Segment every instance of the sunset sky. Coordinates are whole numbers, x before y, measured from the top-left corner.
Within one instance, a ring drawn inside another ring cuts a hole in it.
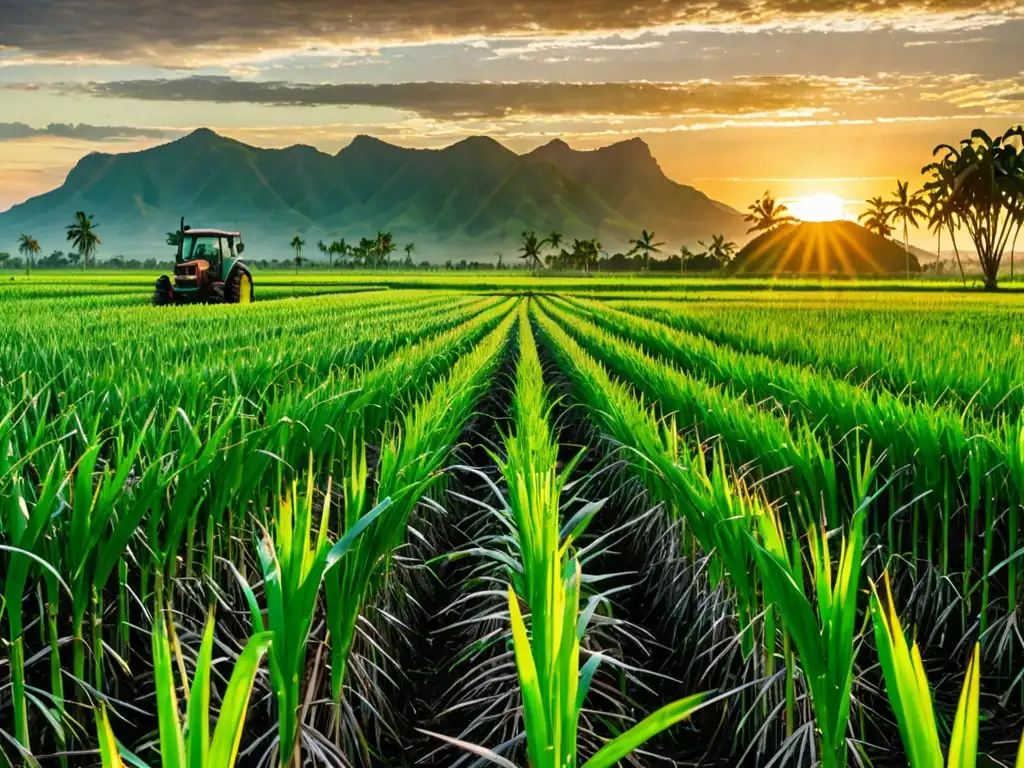
[[[79,157],[93,150],[113,152],[147,147],[203,125],[257,146],[309,144],[334,152],[362,132],[407,146],[443,146],[471,134],[487,134],[522,152],[558,136],[580,149],[637,136],[645,138],[666,173],[740,209],[767,188],[784,198],[831,192],[848,201],[852,216],[865,196],[890,193],[898,176],[920,184],[920,169],[940,141],[956,142],[977,125],[996,132],[1024,120],[1024,5],[1016,1],[880,0],[846,3],[830,0],[511,0],[494,4],[473,0],[217,0],[2,0],[0,12],[0,209],[58,185]]]

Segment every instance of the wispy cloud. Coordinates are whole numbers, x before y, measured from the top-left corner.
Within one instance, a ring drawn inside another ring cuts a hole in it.
[[[301,106],[374,106],[405,110],[424,117],[442,120],[590,115],[648,116],[757,115],[799,116],[827,110],[836,105],[867,101],[881,91],[891,90],[896,84],[864,78],[831,78],[788,75],[734,78],[726,81],[577,83],[573,82],[423,82],[380,84],[308,84],[280,81],[238,80],[220,76],[100,82],[59,86],[66,92],[103,97],[173,102],[186,101]]]
[[[182,135],[182,131],[174,129],[128,127],[124,126],[99,126],[83,124],[68,124],[52,123],[42,128],[37,128],[21,122],[0,123],[0,141],[25,139],[45,136],[93,142],[145,138],[157,139],[174,138]]]
[[[363,47],[430,41],[460,41],[468,43],[486,38],[533,38],[547,35],[570,39],[580,35],[636,34],[643,31],[686,28],[743,31],[758,27],[850,30],[883,27],[960,30],[978,28],[1024,16],[1019,0],[876,0],[852,5],[843,0],[634,0],[625,4],[615,0],[594,0],[585,3],[560,0],[524,0],[502,3],[474,0],[443,4],[433,0],[348,0],[342,8],[333,0],[180,0],[172,3],[138,0],[37,0],[5,4],[0,45],[57,62],[74,62],[84,56],[96,60],[143,61],[161,66],[189,67],[220,63],[245,64],[255,51],[276,56],[323,47]]]

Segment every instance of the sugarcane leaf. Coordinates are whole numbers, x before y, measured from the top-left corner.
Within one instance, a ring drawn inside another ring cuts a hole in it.
[[[196,664],[194,677],[187,709],[188,734],[187,745],[189,766],[206,766],[209,746],[209,718],[210,684],[214,631],[214,620],[212,611],[207,620]]]
[[[490,750],[475,744],[441,734],[417,728],[417,731],[424,734],[438,739],[444,741],[468,752],[474,754],[503,768],[518,768],[514,763]]]
[[[269,632],[261,632],[251,637],[237,660],[222,701],[219,715],[209,752],[209,762],[202,768],[232,768],[236,760],[252,689],[261,660],[272,642],[273,634]]]
[[[667,705],[656,711],[642,721],[603,746],[591,759],[584,763],[583,768],[610,768],[654,736],[682,720],[701,708],[708,697],[707,692],[690,696]]]
[[[980,674],[980,644],[976,644],[967,671],[951,735],[948,759],[948,768],[974,768],[977,759],[979,718]]]
[[[528,637],[515,593],[510,587],[508,591],[508,598],[515,657],[523,699],[523,707],[527,736],[527,747],[533,767],[545,765],[543,758],[546,749],[550,749],[550,738],[543,700],[536,668]]]
[[[379,502],[374,508],[362,516],[358,520],[342,537],[336,544],[332,546],[328,554],[325,570],[331,569],[351,548],[362,533],[391,506],[393,500],[389,497]]]
[[[176,690],[166,623],[167,618],[162,609],[157,614],[152,634],[154,677],[156,692],[160,749],[164,768],[186,768],[186,755],[183,737],[180,726]]]
[[[105,704],[101,704],[100,710],[96,717],[97,725],[97,732],[102,768],[123,768],[124,764],[120,755],[118,745],[111,728]]]

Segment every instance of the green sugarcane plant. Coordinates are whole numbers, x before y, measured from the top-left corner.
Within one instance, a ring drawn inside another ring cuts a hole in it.
[[[161,768],[233,768],[237,758],[251,692],[259,666],[272,641],[272,632],[263,632],[250,637],[236,662],[223,697],[211,741],[210,732],[210,705],[215,621],[212,611],[207,620],[191,684],[183,677],[181,681],[188,703],[184,726],[180,719],[168,624],[172,619],[170,610],[160,609],[151,634],[156,687]],[[123,768],[126,761],[137,768],[146,768],[147,764],[116,741],[109,722],[106,704],[102,704],[97,714],[97,730],[103,768]]]
[[[880,665],[883,672],[887,694],[895,715],[910,768],[975,768],[978,754],[981,643],[975,645],[968,667],[951,734],[948,756],[943,755],[930,689],[917,643],[909,645],[897,613],[887,571],[883,576],[881,594],[877,584],[872,585],[870,609]],[[1024,768],[1024,737],[1016,761],[1016,768]]]
[[[807,684],[818,730],[823,768],[842,768],[847,765],[847,730],[849,722],[857,619],[857,598],[864,541],[864,519],[872,498],[869,494],[874,474],[870,445],[862,458],[859,452],[851,457],[852,492],[859,503],[841,542],[838,560],[833,568],[828,529],[824,522],[811,528],[807,538],[813,594],[806,592],[804,570],[799,553],[791,545],[792,540],[776,511],[769,505],[755,504],[758,538],[747,536],[764,587],[765,601],[777,604],[785,630],[794,643]]]
[[[332,545],[328,537],[328,528],[333,498],[331,481],[327,483],[319,516],[314,515],[315,497],[313,459],[311,454],[306,478],[307,488],[301,495],[294,480],[287,494],[276,497],[273,509],[273,532],[261,528],[257,543],[257,552],[264,579],[263,587],[267,610],[266,625],[254,594],[243,580],[242,585],[249,604],[254,631],[260,633],[269,630],[273,638],[269,659],[272,685],[278,708],[278,749],[280,766],[301,766],[300,726],[299,713],[309,632],[316,614],[321,585],[325,576],[353,546],[360,536],[392,504],[389,498],[384,499],[346,530],[343,536]]]

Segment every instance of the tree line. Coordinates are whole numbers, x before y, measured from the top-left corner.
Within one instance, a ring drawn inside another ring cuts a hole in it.
[[[654,232],[644,229],[638,237],[629,241],[630,250],[609,255],[598,239],[574,239],[570,245],[561,233],[554,231],[542,238],[533,230],[523,231],[518,257],[526,262],[526,266],[536,269],[595,271],[600,272],[653,271],[706,272],[726,267],[735,255],[737,246],[723,235],[715,235],[708,244],[699,240],[703,252],[695,252],[686,246],[680,247],[678,255],[674,254],[660,260],[655,256],[662,253],[663,242],[658,242]]]
[[[392,256],[398,248],[391,232],[378,231],[374,237],[362,237],[357,244],[350,244],[344,238],[327,243],[322,240],[318,241],[317,247],[321,254],[327,257],[329,270],[333,271],[335,265],[344,268],[371,268],[375,270],[382,267],[390,270],[393,263]],[[288,244],[295,252],[294,262],[296,274],[305,261],[301,253],[307,242],[297,233]],[[406,268],[412,268],[416,266],[412,256],[416,247],[411,241],[404,246],[405,258],[400,264]]]

